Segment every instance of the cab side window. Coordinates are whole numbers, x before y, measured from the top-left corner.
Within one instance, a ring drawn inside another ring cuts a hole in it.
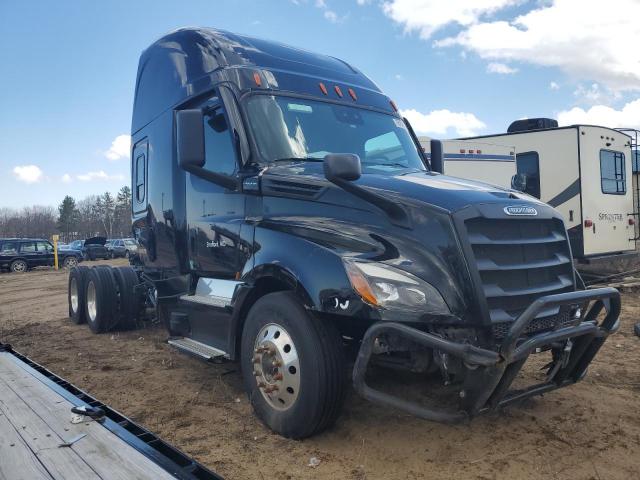
[[[204,167],[208,170],[229,175],[234,173],[236,169],[236,155],[233,143],[232,135],[224,112],[221,107],[216,107],[204,116],[205,154],[206,161]]]

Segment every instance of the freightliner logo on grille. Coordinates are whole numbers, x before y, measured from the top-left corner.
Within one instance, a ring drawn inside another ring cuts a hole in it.
[[[521,206],[510,206],[504,207],[504,211],[507,215],[516,216],[536,216],[538,213],[536,209],[532,207],[520,205]]]

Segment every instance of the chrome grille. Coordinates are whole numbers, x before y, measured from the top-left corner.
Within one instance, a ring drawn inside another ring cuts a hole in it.
[[[539,297],[573,290],[573,267],[569,248],[563,223],[558,219],[525,218],[519,219],[490,219],[479,217],[465,220],[468,237],[479,273],[491,320],[495,327],[494,333],[499,333],[509,326],[533,301]],[[542,311],[536,320],[532,322],[528,331],[532,332],[554,328],[562,319],[558,308]]]

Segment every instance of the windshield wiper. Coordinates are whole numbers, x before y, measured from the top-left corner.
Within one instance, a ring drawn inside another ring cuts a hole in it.
[[[317,162],[323,162],[324,160],[323,158],[309,157],[288,157],[277,159],[272,161],[272,163],[291,161],[296,161]]]

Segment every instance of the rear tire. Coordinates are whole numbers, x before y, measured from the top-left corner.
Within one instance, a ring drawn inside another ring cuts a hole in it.
[[[64,258],[63,263],[63,268],[71,269],[71,268],[79,266],[78,265],[78,261],[76,257],[72,256],[68,256]]]
[[[89,268],[85,266],[72,266],[69,272],[68,295],[69,316],[74,324],[81,324],[86,322],[86,299],[85,295],[86,283]]]
[[[138,314],[140,306],[139,298],[134,288],[140,283],[136,273],[131,267],[123,266],[114,268],[112,270],[116,284],[118,288],[118,320],[117,327],[120,329],[133,329],[137,327]]]
[[[93,333],[103,333],[108,331],[114,326],[117,321],[117,298],[113,274],[104,266],[98,266],[90,269],[88,274],[85,292],[86,303],[85,307],[86,317],[86,321]]]
[[[276,292],[264,296],[255,303],[249,312],[243,329],[241,348],[241,363],[244,385],[257,416],[271,429],[288,438],[301,439],[318,433],[332,425],[340,414],[346,390],[345,364],[342,338],[330,323],[312,318],[292,292]],[[277,385],[277,390],[268,391]]]
[[[27,271],[28,269],[28,265],[25,260],[19,259],[12,261],[10,265],[10,270],[15,273],[23,273]]]

